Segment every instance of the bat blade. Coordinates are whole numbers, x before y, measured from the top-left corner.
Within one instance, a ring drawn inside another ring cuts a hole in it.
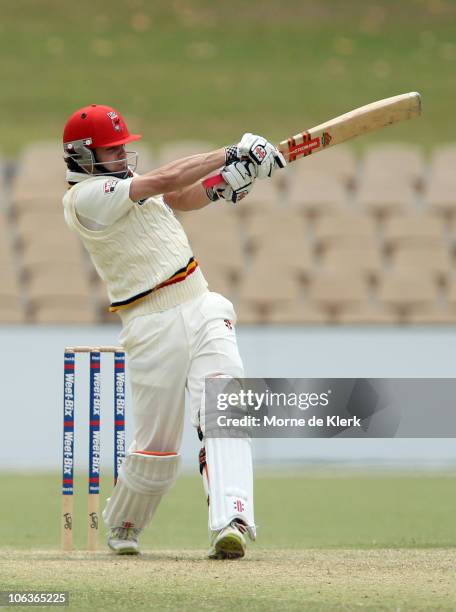
[[[305,131],[279,143],[278,148],[290,162],[325,149],[356,137],[418,116],[421,112],[421,95],[416,92],[411,92],[378,101],[358,108]]]
[[[318,152],[361,135],[419,116],[421,112],[421,95],[417,92],[410,92],[377,101],[358,108],[298,134],[279,143],[278,148],[283,154],[289,163]],[[218,174],[203,180],[203,186],[207,189],[223,182],[222,174]]]

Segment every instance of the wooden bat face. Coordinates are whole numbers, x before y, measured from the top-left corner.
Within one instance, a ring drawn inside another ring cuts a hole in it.
[[[278,147],[289,162],[320,151],[363,134],[418,116],[421,112],[421,95],[415,91],[385,99],[366,105],[344,114],[281,142]]]

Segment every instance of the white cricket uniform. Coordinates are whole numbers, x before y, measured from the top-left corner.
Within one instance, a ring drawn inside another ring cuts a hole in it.
[[[199,428],[205,376],[243,377],[244,371],[237,345],[235,331],[236,316],[232,303],[220,294],[211,292],[193,255],[183,228],[161,196],[135,203],[128,197],[132,178],[122,179],[67,172],[68,181],[75,184],[65,195],[63,201],[66,222],[83,241],[101,278],[105,281],[113,310],[118,312],[123,326],[119,341],[126,351],[132,393],[135,435],[117,485],[103,516],[111,528],[126,524],[144,527],[149,522],[162,496],[176,480],[178,469],[178,455],[183,431],[185,388],[189,393],[192,425]],[[205,440],[206,456],[203,477],[209,500],[209,530],[214,531],[222,528],[235,518],[243,519],[254,538],[253,487],[250,441],[246,440]]]

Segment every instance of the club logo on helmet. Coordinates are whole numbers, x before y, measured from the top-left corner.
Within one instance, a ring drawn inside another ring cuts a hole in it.
[[[120,122],[120,118],[119,117],[115,111],[112,111],[107,113],[108,117],[111,119],[113,126],[114,130],[118,131],[116,132],[121,132],[122,130],[122,126]]]

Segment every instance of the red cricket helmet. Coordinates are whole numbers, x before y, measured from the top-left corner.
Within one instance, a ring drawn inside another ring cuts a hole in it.
[[[142,135],[136,134],[130,134],[123,118],[116,110],[111,107],[102,105],[92,104],[91,105],[81,108],[72,114],[65,126],[63,136],[63,143],[66,144],[71,142],[85,140],[84,145],[90,148],[116,146],[140,139]]]
[[[88,173],[87,167],[91,167],[90,174],[97,166],[106,171],[105,166],[96,160],[93,149],[100,147],[112,147],[125,144],[142,138],[140,134],[130,134],[123,118],[116,110],[108,106],[92,104],[75,111],[68,120],[64,128],[63,137],[64,150],[66,155],[65,159],[69,168],[78,171],[83,166]],[[129,153],[126,159],[129,164],[132,154],[135,160],[133,171],[136,166],[137,153]]]

